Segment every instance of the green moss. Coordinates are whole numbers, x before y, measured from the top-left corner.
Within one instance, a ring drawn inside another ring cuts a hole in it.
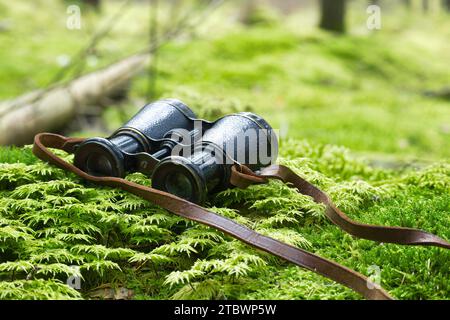
[[[274,127],[281,129],[286,136],[297,138],[305,138],[312,142],[342,145],[361,152],[373,152],[412,156],[434,160],[449,157],[449,101],[425,95],[427,90],[436,90],[445,86],[450,70],[444,58],[446,45],[444,35],[431,32],[436,47],[425,47],[412,41],[409,32],[421,39],[428,29],[409,29],[397,34],[382,31],[371,36],[351,34],[339,37],[318,33],[300,34],[282,26],[244,29],[216,39],[196,40],[186,44],[174,44],[166,47],[162,50],[158,68],[159,74],[158,96],[165,97],[183,88],[203,97],[226,98],[236,98],[270,120]],[[142,96],[146,87],[144,79],[134,82],[134,94]],[[196,100],[187,98],[186,103],[196,105]]]
[[[3,298],[78,298],[79,294],[60,285],[75,271],[71,266],[77,265],[83,278],[80,294],[88,299],[95,288],[101,285],[132,289],[137,299],[185,298],[294,299],[353,299],[359,297],[348,289],[310,272],[300,269],[253,249],[210,228],[181,219],[139,198],[115,189],[94,187],[63,171],[38,161],[30,164],[4,163],[0,165],[0,277],[4,289]],[[367,275],[373,265],[380,266],[382,285],[399,299],[446,299],[450,291],[448,251],[436,248],[404,247],[390,244],[382,245],[371,241],[354,239],[327,221],[322,214],[323,207],[279,182],[273,182],[267,185],[253,186],[245,190],[231,189],[218,194],[209,204],[212,210],[278,239],[334,260]],[[284,149],[281,161],[329,192],[335,202],[353,218],[368,223],[422,228],[450,239],[449,205],[450,167],[445,163],[416,170],[393,171],[373,168],[352,155],[347,149],[324,145],[311,145],[304,141],[291,140],[288,148]],[[30,155],[28,149],[11,160],[29,162]],[[150,183],[142,174],[134,174],[127,177],[139,183]],[[9,149],[1,148],[0,154],[10,153]],[[229,207],[243,207],[242,213]]]
[[[156,97],[177,97],[189,104],[200,117],[212,119],[231,112],[249,110],[259,113],[281,132],[280,161],[328,192],[334,201],[353,218],[361,222],[422,228],[450,240],[450,177],[449,101],[424,95],[425,90],[437,90],[448,83],[449,65],[443,57],[448,53],[448,18],[427,19],[399,12],[383,15],[383,29],[376,33],[360,32],[365,24],[365,10],[352,12],[350,34],[336,37],[305,27],[311,12],[302,13],[284,21],[250,27],[234,26],[219,32],[212,31],[188,42],[178,42],[167,45],[159,53]],[[93,293],[101,286],[133,289],[135,299],[162,299],[175,298],[198,299],[359,299],[358,295],[341,285],[257,251],[212,229],[181,219],[143,200],[118,190],[98,187],[37,160],[28,148],[0,147],[0,299],[99,298]],[[438,248],[397,246],[352,238],[327,221],[322,207],[277,181],[244,190],[232,189],[212,197],[208,205],[213,210],[261,232],[329,258],[367,275],[373,266],[381,267],[381,284],[395,297],[401,299],[449,299],[449,252]],[[41,0],[31,4],[0,4],[0,19],[12,17],[12,29],[0,33],[1,98],[11,97],[46,84],[59,69],[56,60],[59,55],[71,55],[86,43],[99,18],[103,20],[115,11],[117,4],[105,6],[106,14],[86,13],[82,31],[66,31],[65,26],[65,6],[59,1],[45,2],[46,9],[38,15],[33,14]],[[137,5],[97,48],[98,65],[87,66],[87,70],[98,68],[141,47],[149,29],[141,28],[148,12]],[[118,108],[108,108],[103,115],[108,130],[113,131],[138,109],[148,87],[146,75],[133,82],[130,100]],[[373,167],[371,156],[385,163],[387,155],[408,162],[412,158],[429,159],[430,165]],[[68,277],[77,272],[73,265],[80,266],[81,290],[73,290],[64,285]],[[150,184],[146,176],[135,174],[127,177],[139,183]]]

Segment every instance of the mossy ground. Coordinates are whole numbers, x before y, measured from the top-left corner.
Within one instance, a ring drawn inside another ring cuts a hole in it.
[[[202,116],[212,118],[229,111],[250,109],[260,114],[281,131],[280,162],[290,165],[300,174],[324,189],[349,216],[361,222],[422,228],[450,240],[450,138],[450,104],[447,100],[426,95],[425,91],[441,89],[447,85],[450,68],[445,58],[449,51],[449,16],[420,17],[397,11],[385,17],[383,30],[369,34],[363,27],[365,12],[354,6],[350,18],[350,34],[338,37],[318,32],[309,25],[309,13],[249,28],[228,25],[213,35],[203,32],[201,37],[168,45],[159,53],[156,97],[176,96],[189,104]],[[137,299],[195,298],[280,299],[354,299],[360,296],[338,284],[254,250],[211,229],[182,220],[140,199],[119,191],[90,185],[69,174],[38,161],[27,148],[0,148],[0,298],[91,298],[99,286],[131,289]],[[446,299],[450,298],[449,253],[439,248],[407,247],[356,239],[339,230],[324,218],[321,207],[278,182],[264,186],[254,186],[247,190],[229,190],[210,199],[209,207],[258,230],[336,261],[367,275],[378,266],[381,270],[381,284],[395,297],[401,299]],[[56,3],[41,15],[29,16],[34,4],[7,4],[0,14],[15,17],[12,31],[0,34],[1,98],[12,97],[47,83],[59,68],[55,62],[58,55],[70,53],[86,41],[89,29],[76,33],[65,30],[64,6]],[[87,66],[89,71],[140,47],[143,31],[133,21],[133,15],[145,16],[139,8],[133,8],[123,23],[97,50],[98,65]],[[125,113],[131,114],[139,107],[148,85],[143,74],[133,82]],[[77,264],[83,278],[80,291],[69,289],[64,284]],[[109,107],[103,116],[110,131],[121,124],[120,111]],[[372,167],[372,161],[391,164],[392,157],[409,163],[411,159],[420,159],[421,166]],[[150,183],[142,174],[127,177],[141,183]],[[96,13],[89,13],[88,21],[97,21]],[[24,16],[30,17],[22,25],[17,21]],[[31,41],[16,41],[20,36]]]
[[[132,289],[137,299],[183,298],[296,299],[351,299],[359,297],[350,290],[312,273],[295,267],[254,250],[211,229],[180,219],[136,197],[114,189],[98,188],[60,170],[44,164],[33,158],[28,149],[11,152],[2,148],[0,172],[2,260],[0,264],[2,298],[19,298],[90,297],[94,288],[106,284],[112,287]],[[216,212],[228,216],[261,232],[334,260],[370,276],[374,267],[381,268],[381,284],[397,298],[410,299],[446,299],[450,289],[448,273],[450,260],[446,251],[436,248],[405,247],[355,239],[333,226],[324,218],[322,208],[310,199],[277,182],[264,186],[255,186],[245,190],[228,190],[213,198],[208,205]],[[285,148],[281,161],[326,190],[338,205],[352,217],[363,222],[421,228],[449,239],[450,167],[447,163],[435,164],[420,170],[391,171],[375,169],[352,157],[346,149],[292,140],[288,142],[297,145],[295,149]],[[83,278],[81,292],[68,290],[61,285],[74,271],[68,266],[78,265]],[[139,173],[127,177],[137,182],[148,184],[148,179]],[[244,213],[231,209],[237,207],[245,208]]]

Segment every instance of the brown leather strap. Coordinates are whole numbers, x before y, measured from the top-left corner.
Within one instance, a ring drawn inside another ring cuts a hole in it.
[[[112,177],[98,177],[87,174],[76,167],[53,154],[48,148],[55,148],[64,150],[68,152],[73,152],[73,147],[82,140],[70,138],[48,133],[42,133],[35,136],[33,151],[36,156],[63,169],[74,173],[82,178],[99,185],[120,188],[143,198],[181,217],[207,225],[232,236],[254,247],[272,254],[331,279],[352,289],[369,299],[393,299],[387,292],[361,274],[346,267],[303,250],[258,233],[227,218],[214,213],[204,208],[168,193],[128,181],[124,179]]]
[[[261,170],[261,173],[257,174],[253,172],[248,168],[244,166],[232,168],[232,174],[231,183],[236,186],[241,188],[245,188],[252,184],[266,183],[268,178],[272,178],[281,180],[286,183],[290,183],[297,188],[300,193],[312,197],[317,203],[321,203],[326,206],[325,213],[328,218],[335,224],[350,234],[357,237],[381,242],[408,245],[424,245],[441,247],[450,249],[450,243],[435,235],[421,230],[409,228],[380,226],[364,224],[353,221],[335,206],[330,199],[327,194],[316,187],[293,172],[290,168],[280,165],[272,165]]]

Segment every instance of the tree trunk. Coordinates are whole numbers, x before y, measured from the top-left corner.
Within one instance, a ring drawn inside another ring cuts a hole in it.
[[[411,0],[403,0],[404,5],[409,9],[413,6],[412,5]]]
[[[450,12],[450,0],[442,0],[442,4],[445,10]]]
[[[346,0],[320,0],[321,8],[321,15],[320,28],[330,31],[341,33],[345,32],[345,18],[346,4]]]
[[[252,22],[253,15],[258,6],[258,3],[254,0],[247,0],[242,6],[240,11],[238,20],[245,25],[251,25],[253,21]]]
[[[424,12],[427,13],[429,12],[429,4],[428,0],[422,0],[422,7]]]
[[[101,1],[99,0],[82,0],[82,2],[88,5],[97,9],[100,7]]]
[[[56,87],[46,90],[37,91],[26,94],[14,100],[0,103],[0,145],[20,145],[32,142],[34,135],[40,132],[57,130],[61,129],[72,120],[74,116],[124,87],[136,73],[143,69],[150,56],[149,54],[140,54],[129,57],[101,70],[86,75],[76,79],[66,85]]]

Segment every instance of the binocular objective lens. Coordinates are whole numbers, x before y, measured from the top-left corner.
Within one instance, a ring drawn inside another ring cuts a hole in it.
[[[166,177],[165,186],[166,191],[179,197],[186,199],[190,199],[193,194],[193,189],[191,181],[184,173],[180,172],[172,172]]]
[[[112,176],[113,174],[113,168],[111,163],[109,159],[104,155],[97,153],[92,153],[88,158],[86,164],[87,170],[89,174],[96,176]]]

